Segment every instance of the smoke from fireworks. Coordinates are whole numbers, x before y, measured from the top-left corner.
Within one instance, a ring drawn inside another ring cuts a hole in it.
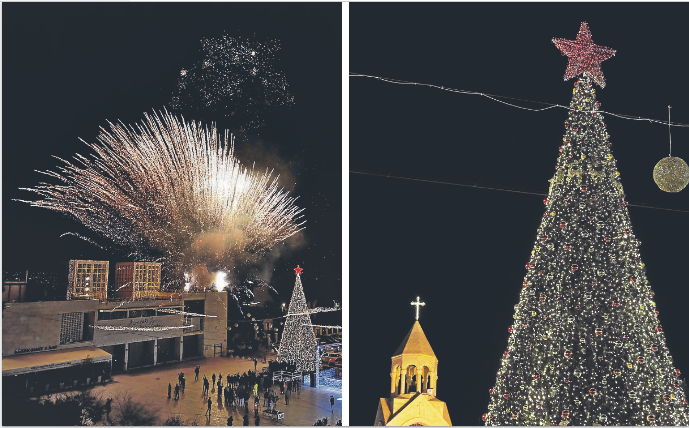
[[[60,172],[42,172],[61,181],[62,185],[42,183],[35,188],[24,189],[43,195],[42,200],[22,202],[68,214],[99,234],[132,251],[133,255],[141,259],[159,259],[174,281],[184,282],[184,274],[197,265],[230,271],[237,265],[256,262],[265,251],[275,244],[298,232],[303,223],[299,223],[301,210],[294,204],[295,200],[277,186],[277,179],[272,179],[270,172],[258,173],[242,166],[234,156],[234,148],[226,133],[221,143],[214,126],[204,128],[195,122],[187,123],[166,112],[149,116],[136,128],[110,123],[110,133],[102,128],[97,143],[84,143],[96,152],[91,159],[78,154],[74,157],[80,166],[58,158],[67,165],[59,168]]]
[[[288,89],[288,84],[284,75],[274,67],[276,54],[280,48],[279,40],[263,40],[256,36],[245,38],[224,35],[217,38],[202,39],[202,57],[199,63],[187,69],[182,68],[170,107],[176,110],[202,112],[206,115],[212,113],[231,118],[235,126],[246,129],[255,128],[261,125],[268,110],[276,106],[291,106],[295,99]]]

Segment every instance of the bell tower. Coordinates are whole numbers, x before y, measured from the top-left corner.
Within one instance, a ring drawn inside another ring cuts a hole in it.
[[[435,398],[436,392],[438,361],[424,333],[418,320],[419,314],[419,307],[426,305],[418,298],[410,304],[416,306],[416,319],[411,329],[407,334],[392,356],[391,371],[390,398],[381,398],[376,418],[375,425],[409,426],[415,425],[452,426],[446,404],[442,401]]]

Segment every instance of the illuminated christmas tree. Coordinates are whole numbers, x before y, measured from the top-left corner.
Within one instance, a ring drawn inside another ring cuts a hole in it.
[[[297,371],[315,371],[318,361],[316,336],[310,318],[310,313],[306,303],[301,281],[300,274],[303,269],[298,266],[295,270],[296,272],[296,281],[286,320],[285,326],[280,344],[277,362],[287,362],[295,364]]]
[[[487,425],[689,425],[684,383],[670,356],[639,250],[640,243],[633,232],[624,194],[606,130],[592,84],[605,85],[599,62],[611,57],[616,51],[593,44],[587,24],[583,22],[576,41],[554,39],[556,46],[570,58],[565,79],[582,75],[575,85],[556,168],[545,203],[546,207],[527,269],[519,302],[515,307],[514,324],[508,329],[511,334],[498,371],[495,386],[490,391],[490,403],[483,417]]]

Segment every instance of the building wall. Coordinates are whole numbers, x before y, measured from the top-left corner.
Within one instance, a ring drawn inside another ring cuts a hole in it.
[[[90,326],[118,328],[183,327],[184,317],[180,314],[170,314],[160,311],[161,305],[179,310],[184,307],[184,300],[148,300],[129,302],[103,302],[96,300],[81,300],[9,303],[3,312],[2,330],[2,356],[8,356],[62,349],[94,346],[123,353],[114,360],[130,361],[135,366],[145,365],[186,358],[182,349],[187,349],[188,356],[213,356],[213,344],[221,344],[226,351],[227,293],[207,293],[207,300],[204,305],[206,314],[217,316],[204,318],[202,323],[198,322],[199,318],[189,318],[190,323],[202,325],[204,330],[175,328],[167,330],[156,331],[99,329]],[[116,312],[143,313],[149,311],[156,315],[133,318],[111,319],[98,319],[100,314],[112,313],[115,308]],[[190,295],[184,295],[184,299],[203,300],[206,296],[203,292]],[[158,360],[158,340],[166,356]],[[184,345],[185,337],[189,339],[189,345]],[[73,342],[64,339],[73,338]],[[124,370],[130,367],[124,364]]]
[[[73,301],[10,303],[3,312],[2,329],[2,355],[6,356],[57,349],[64,349],[83,346],[90,346],[90,342],[80,342],[60,344],[62,321],[62,314],[77,313],[89,313],[97,311],[99,306],[99,300],[77,300]]]
[[[227,348],[227,292],[210,292],[208,293],[191,293],[185,294],[185,300],[202,299],[205,297],[205,315],[214,315],[217,317],[205,317],[204,322],[203,347],[203,355],[206,357],[214,357],[214,345],[218,344],[222,344],[223,348],[223,353],[225,353]]]

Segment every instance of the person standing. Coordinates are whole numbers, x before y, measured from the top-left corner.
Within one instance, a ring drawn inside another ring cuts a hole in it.
[[[249,418],[248,413],[245,413],[244,417],[243,418],[243,426],[249,426]]]
[[[171,397],[171,389],[172,391],[171,383],[169,383],[168,386],[168,391],[167,398],[170,399]]]
[[[182,376],[181,381],[181,391],[184,392],[185,390],[185,386],[186,380],[184,376]]]
[[[208,398],[207,404],[207,408],[206,415],[207,413],[209,420],[211,415],[212,402],[210,398]]]
[[[266,388],[266,390],[264,394],[264,405],[262,406],[266,407],[268,406],[269,392]]]
[[[212,375],[212,384],[215,385],[216,380],[216,376],[214,372]]]
[[[291,394],[291,389],[287,389],[285,393],[285,404],[288,405],[289,405],[289,402]]]
[[[110,395],[108,399],[107,399],[105,403],[105,407],[106,417],[108,421],[110,421],[111,405],[113,400],[112,399],[112,395]],[[168,397],[169,399],[169,394]]]
[[[199,381],[198,380],[200,369],[200,365],[197,365],[195,369],[195,381]]]
[[[233,424],[233,417],[230,415],[227,419],[227,426],[232,426]]]
[[[259,426],[260,424],[260,419],[258,414],[256,414],[255,419],[255,426]]]
[[[257,361],[256,357],[253,358],[254,366],[254,371],[258,370],[257,369]]]
[[[333,395],[331,395],[330,398],[331,412],[335,411],[334,410],[334,408],[335,400]]]

